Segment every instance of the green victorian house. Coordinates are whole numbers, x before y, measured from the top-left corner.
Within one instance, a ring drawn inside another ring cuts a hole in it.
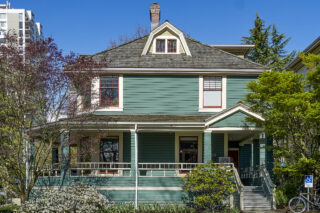
[[[69,120],[61,120],[60,124],[67,122],[71,129],[61,135],[61,142],[53,149],[52,156],[53,167],[48,176],[40,178],[35,189],[45,186],[58,187],[78,181],[95,185],[99,191],[115,202],[182,202],[183,193],[179,179],[197,165],[212,160],[216,163],[225,163],[233,169],[237,190],[230,198],[231,205],[244,209],[271,209],[273,205],[272,186],[272,176],[273,159],[271,150],[264,149],[266,144],[272,144],[272,140],[265,136],[262,129],[254,124],[246,121],[247,115],[263,120],[261,116],[253,112],[241,101],[248,92],[245,84],[256,79],[266,68],[243,58],[253,45],[208,45],[186,37],[183,32],[167,21],[159,25],[160,9],[159,4],[152,4],[150,9],[151,31],[148,35],[94,55],[94,59],[107,58],[108,66],[98,70],[100,76],[93,79],[87,93],[77,100],[85,100],[79,108],[79,117]],[[94,111],[87,112],[88,106],[96,106]],[[85,156],[78,155],[85,150],[89,150]],[[71,145],[70,140],[77,141]],[[85,142],[90,140],[89,146]]]

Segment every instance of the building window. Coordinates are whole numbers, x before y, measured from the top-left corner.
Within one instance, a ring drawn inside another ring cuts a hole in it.
[[[168,52],[171,53],[176,53],[177,51],[177,44],[176,46],[177,42],[176,40],[168,40],[168,44],[167,47],[168,45],[167,49],[168,47]]]
[[[23,14],[21,13],[19,13],[19,21],[23,21]]]
[[[179,162],[182,163],[198,163],[198,137],[196,136],[181,136],[179,139]]]
[[[19,22],[19,29],[23,29],[23,22]]]
[[[5,21],[1,21],[0,24],[1,29],[2,28],[6,28],[6,22]]]
[[[106,138],[102,138],[100,142],[100,162],[119,162],[119,138],[117,137],[108,137]]]
[[[6,19],[6,14],[4,13],[0,13],[0,19]]]
[[[19,37],[23,37],[23,30],[19,30]]]
[[[163,52],[164,54],[165,50],[165,40],[163,39],[157,39],[156,42],[156,52]]]
[[[221,108],[222,106],[222,77],[220,76],[205,76],[203,79],[203,106],[206,107],[211,108],[209,107],[216,108]]]
[[[100,106],[105,107],[118,107],[119,105],[119,76],[113,76],[109,75],[111,76],[101,76],[100,81]]]

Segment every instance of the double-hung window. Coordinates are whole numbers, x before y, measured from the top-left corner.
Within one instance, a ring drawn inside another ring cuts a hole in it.
[[[107,76],[101,76],[100,79],[100,106],[103,107],[118,107],[119,105],[119,76],[115,75],[109,75]]]
[[[221,108],[222,106],[222,77],[220,76],[204,76],[203,79],[203,107],[208,108]]]

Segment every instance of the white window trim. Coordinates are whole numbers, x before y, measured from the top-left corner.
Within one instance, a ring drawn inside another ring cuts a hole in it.
[[[174,36],[156,36],[158,37],[154,38],[153,43],[153,48],[152,53],[155,54],[180,54],[180,42],[178,38]],[[156,40],[165,40],[165,52],[156,52]],[[177,44],[176,49],[178,51],[174,52],[168,52],[168,46],[167,48],[168,40],[176,40],[176,46]]]
[[[119,106],[117,107],[105,107],[101,108],[99,107],[100,101],[100,77],[95,77],[92,82],[92,86],[91,90],[92,90],[91,98],[91,102],[94,107],[95,105],[97,109],[94,110],[98,112],[105,111],[123,111],[123,75],[119,75],[119,97]]]
[[[220,108],[204,108],[203,103],[204,98],[203,93],[203,82],[204,84],[203,76],[199,76],[199,112],[219,112],[225,109],[226,109],[227,103],[227,97],[226,99],[227,93],[226,91],[227,87],[227,78],[226,76],[222,76],[222,107]]]

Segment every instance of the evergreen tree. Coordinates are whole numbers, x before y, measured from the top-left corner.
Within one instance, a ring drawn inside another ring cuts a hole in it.
[[[293,59],[295,55],[294,51],[288,54],[285,48],[285,47],[290,40],[290,38],[286,38],[285,34],[278,32],[276,26],[274,25],[265,26],[265,21],[260,18],[258,14],[256,14],[256,18],[254,22],[254,28],[250,29],[250,36],[246,37],[242,37],[243,43],[248,44],[252,44],[256,45],[252,49],[248,56],[250,60],[264,65],[275,71],[279,71],[283,70],[288,63]]]

